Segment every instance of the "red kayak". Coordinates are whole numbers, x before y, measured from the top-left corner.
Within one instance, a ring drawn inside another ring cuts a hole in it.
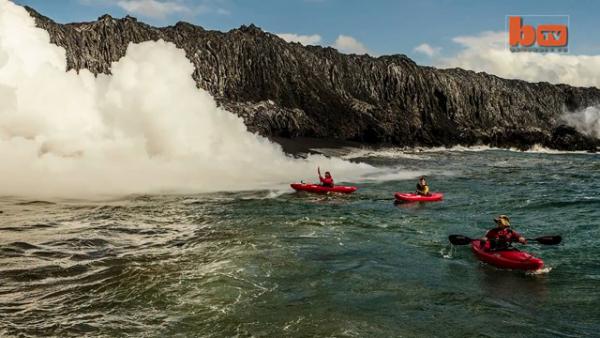
[[[541,269],[544,267],[544,262],[540,259],[528,253],[514,249],[498,251],[487,251],[480,247],[480,240],[473,240],[471,243],[471,248],[476,257],[481,261],[499,268],[506,269],[533,271]]]
[[[294,183],[290,185],[294,190],[298,191],[302,191],[314,193],[329,193],[331,192],[336,193],[340,193],[349,194],[354,192],[359,188],[352,186],[342,186],[326,187],[321,185],[315,184]]]
[[[399,201],[410,202],[428,202],[441,201],[443,198],[443,193],[436,192],[432,193],[428,196],[425,196],[412,193],[399,193],[399,192],[395,194],[395,199]]]

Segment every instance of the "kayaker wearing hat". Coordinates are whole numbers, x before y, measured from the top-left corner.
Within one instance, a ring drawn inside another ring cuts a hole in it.
[[[329,171],[326,171],[325,173],[325,177],[323,177],[321,176],[320,167],[318,167],[318,172],[320,181],[323,187],[334,187],[334,181]]]
[[[489,230],[481,240],[481,245],[485,247],[486,250],[508,250],[513,242],[519,242],[525,244],[527,243],[526,239],[517,232],[511,229],[509,216],[501,215],[494,219],[497,226],[494,228]]]
[[[425,176],[421,176],[416,186],[416,194],[419,195],[426,196],[430,196],[429,188],[427,183],[425,179]]]

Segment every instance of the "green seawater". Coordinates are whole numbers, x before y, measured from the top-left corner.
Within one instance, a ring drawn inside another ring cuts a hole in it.
[[[409,337],[507,337],[583,337],[600,335],[600,155],[527,153],[500,150],[470,151],[447,150],[408,154],[400,152],[365,153],[353,159],[377,166],[427,173],[432,190],[446,193],[444,202],[421,204],[393,204],[393,192],[414,190],[415,178],[358,182],[359,191],[349,196],[309,195],[288,190],[233,192],[183,196],[139,196],[103,202],[71,201],[34,201],[5,197],[0,200],[0,321],[0,336],[46,336],[219,337],[228,336]],[[482,235],[497,214],[509,214],[514,228],[528,237],[558,234],[565,238],[559,246],[528,245],[519,247],[543,259],[549,269],[539,274],[500,270],[477,262],[468,247],[451,247],[446,239],[449,234]]]

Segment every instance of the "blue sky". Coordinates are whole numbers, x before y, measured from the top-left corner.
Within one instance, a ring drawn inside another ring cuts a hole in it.
[[[426,43],[433,47],[441,55],[451,55],[462,48],[451,40],[458,36],[473,36],[485,31],[503,31],[505,16],[509,14],[570,14],[570,54],[600,54],[600,37],[597,33],[600,27],[598,16],[600,12],[600,1],[549,0],[543,1],[457,1],[445,0],[397,1],[385,0],[377,1],[339,0],[289,0],[285,1],[269,0],[53,0],[15,0],[18,4],[28,5],[59,22],[90,21],[105,13],[118,17],[129,14],[151,24],[164,26],[183,20],[211,29],[226,31],[252,22],[270,32],[320,36],[320,44],[325,45],[333,44],[340,35],[350,36],[375,55],[401,53],[409,55],[421,64],[428,64],[430,60],[426,54],[414,51],[415,46]],[[142,6],[156,4],[153,12]]]

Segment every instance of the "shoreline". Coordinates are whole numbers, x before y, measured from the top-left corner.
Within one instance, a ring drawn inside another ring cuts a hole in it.
[[[508,147],[494,146],[485,144],[475,145],[466,145],[458,144],[450,146],[433,147],[419,146],[408,147],[404,146],[396,146],[389,144],[367,144],[353,141],[349,141],[327,138],[301,137],[292,138],[276,137],[268,137],[269,140],[281,146],[284,152],[295,157],[305,157],[302,155],[317,154],[331,156],[321,151],[322,149],[335,150],[352,149],[357,150],[361,149],[370,152],[388,151],[392,150],[409,153],[425,153],[447,151],[475,151],[502,150],[520,153],[547,154],[551,155],[556,154],[588,154],[590,155],[599,154],[598,150],[594,151],[590,150],[562,150],[550,148],[537,144],[532,145],[527,149],[522,149],[514,147]],[[334,156],[343,156],[336,153]]]

